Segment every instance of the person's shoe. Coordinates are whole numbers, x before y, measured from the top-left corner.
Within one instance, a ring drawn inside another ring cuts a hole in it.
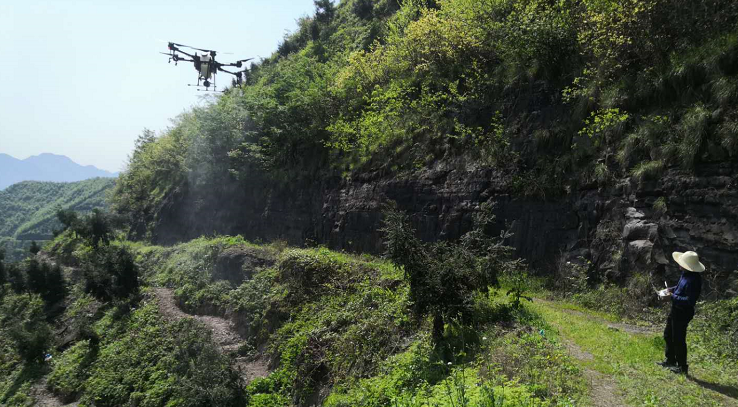
[[[681,374],[688,375],[688,366],[674,366],[670,368],[671,371],[676,374]]]
[[[669,368],[676,367],[676,364],[677,363],[666,360],[664,361],[655,363],[658,365],[664,368]]]

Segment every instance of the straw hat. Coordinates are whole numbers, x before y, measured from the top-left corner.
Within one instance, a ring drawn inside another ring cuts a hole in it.
[[[672,255],[673,259],[683,268],[689,271],[701,273],[705,270],[705,266],[699,261],[699,258],[697,253],[693,251],[688,251],[683,253],[679,252],[673,252]]]

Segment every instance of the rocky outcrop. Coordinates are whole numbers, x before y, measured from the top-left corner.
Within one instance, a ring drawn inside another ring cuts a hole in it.
[[[171,212],[158,230],[159,235],[185,239],[213,232],[244,235],[248,239],[274,240],[283,239],[298,245],[313,242],[348,251],[378,253],[382,251],[382,212],[390,200],[409,214],[420,238],[426,241],[458,238],[472,227],[474,214],[483,202],[494,202],[497,223],[487,231],[496,234],[505,229],[513,232],[508,242],[540,272],[551,272],[566,261],[588,260],[591,274],[601,279],[621,281],[637,273],[650,274],[652,282],[675,281],[681,272],[671,258],[671,251],[697,250],[709,270],[705,275],[708,286],[721,291],[738,290],[738,178],[731,163],[704,165],[692,172],[670,169],[660,179],[641,183],[626,178],[609,187],[588,186],[556,199],[527,198],[511,192],[511,181],[505,173],[490,168],[468,167],[457,163],[436,166],[406,178],[370,173],[351,180],[335,180],[316,186],[279,190],[231,190],[227,198],[215,195],[189,199],[198,203],[178,205],[179,210]]]
[[[245,280],[251,279],[253,275],[259,268],[272,266],[276,259],[273,253],[264,249],[253,247],[234,246],[226,249],[218,255],[213,273],[213,280],[225,280],[230,282],[234,286],[238,286]]]

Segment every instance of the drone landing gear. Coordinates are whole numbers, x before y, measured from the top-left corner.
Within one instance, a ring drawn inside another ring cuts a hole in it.
[[[205,87],[205,89],[202,89],[203,85],[189,84],[186,86],[194,87],[198,88],[197,91],[206,92],[212,92],[223,93],[226,91],[219,91],[214,85],[212,89],[209,89],[209,87]]]

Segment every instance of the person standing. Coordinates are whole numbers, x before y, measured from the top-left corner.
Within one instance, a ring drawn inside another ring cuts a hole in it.
[[[702,287],[702,279],[701,274],[706,268],[699,260],[698,254],[693,251],[683,253],[675,251],[672,255],[673,259],[682,267],[683,271],[680,279],[677,285],[666,289],[665,295],[670,295],[672,303],[671,311],[667,319],[664,331],[664,338],[666,343],[665,352],[666,360],[658,364],[668,369],[675,373],[688,375],[686,334],[688,325],[693,318],[695,313],[695,305],[699,298]]]

